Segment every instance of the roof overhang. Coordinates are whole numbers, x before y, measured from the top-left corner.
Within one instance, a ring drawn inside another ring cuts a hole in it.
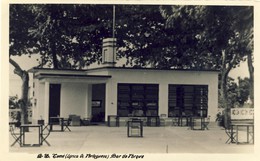
[[[91,84],[106,83],[108,79],[109,79],[113,76],[103,75],[98,75],[74,74],[64,74],[46,73],[38,73],[34,78],[38,79],[41,82],[59,83],[86,83]]]

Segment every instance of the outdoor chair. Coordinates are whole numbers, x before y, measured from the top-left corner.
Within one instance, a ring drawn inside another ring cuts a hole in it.
[[[143,121],[142,121],[139,119],[133,119],[130,121],[128,121],[127,126],[127,136],[130,137],[143,137]]]
[[[228,144],[233,143],[237,142],[236,141],[236,136],[237,134],[233,131],[231,130],[231,126],[227,127],[225,127],[225,133],[227,134],[228,138],[225,143],[227,144],[228,142]]]
[[[42,137],[41,135],[42,139],[42,143],[45,142],[49,147],[50,145],[50,144],[47,140],[48,136],[50,135],[50,131],[51,131],[49,127],[47,127],[51,125],[47,124],[45,126],[45,124],[44,120],[39,120],[36,122],[40,125],[42,125]]]
[[[71,119],[69,117],[68,119],[64,119],[63,122],[64,128],[64,132],[67,128],[68,131],[71,131],[69,127],[71,123]]]
[[[132,121],[133,118],[133,114],[128,114],[128,117],[125,121],[125,126],[127,126],[128,125],[128,121]]]
[[[82,125],[80,124],[81,122],[80,120],[80,116],[76,115],[69,115],[70,123],[71,126],[78,126]]]
[[[172,117],[172,126],[179,126],[179,118],[177,117]]]
[[[20,145],[21,143],[21,138],[22,134],[21,136],[20,132],[16,132],[15,129],[15,128],[12,124],[10,125],[9,126],[9,130],[11,134],[11,135],[14,139],[15,141],[10,145],[13,146],[17,143]]]
[[[49,126],[48,123],[45,127],[43,124],[42,135],[42,143],[45,142],[49,147],[50,145],[50,144],[47,140],[48,136],[49,138],[50,133],[50,129],[47,127]]]
[[[166,126],[166,122],[167,116],[166,114],[160,114],[160,126]]]
[[[151,116],[147,118],[147,126],[159,126],[160,124],[160,119],[159,121],[160,118],[156,116]],[[143,125],[145,122],[145,118],[142,118],[141,121],[143,121]]]
[[[208,126],[210,122],[210,116],[209,116],[204,120],[206,121],[202,124],[202,128],[208,130],[209,130]]]

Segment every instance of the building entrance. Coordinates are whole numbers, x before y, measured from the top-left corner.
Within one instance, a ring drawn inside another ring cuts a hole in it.
[[[92,87],[92,115],[91,122],[100,123],[104,123],[105,121],[105,89],[106,85],[104,84],[94,84]]]

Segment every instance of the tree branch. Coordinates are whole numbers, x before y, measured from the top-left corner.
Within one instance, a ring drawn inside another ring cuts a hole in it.
[[[23,70],[21,68],[13,59],[9,58],[9,60],[10,64],[11,64],[15,67],[14,72],[16,74],[20,76],[21,78],[23,75]]]
[[[234,54],[233,58],[230,62],[229,64],[228,62],[227,72],[229,73],[233,67],[235,63],[238,56],[238,54]]]

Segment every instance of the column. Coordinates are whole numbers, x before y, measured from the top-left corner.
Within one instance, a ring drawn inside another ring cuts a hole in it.
[[[91,118],[92,114],[92,84],[89,84],[85,87],[87,87],[86,96],[86,101],[87,99],[86,104],[86,110],[85,117],[87,118]]]
[[[160,117],[160,114],[166,114],[168,118],[168,84],[166,83],[162,84],[159,84],[159,109],[158,113]]]
[[[107,116],[110,115],[117,115],[117,83],[110,80],[107,84],[106,82],[106,89],[105,94],[106,92],[105,99],[105,121],[107,121]]]
[[[44,91],[44,110],[43,119],[46,121],[44,122],[49,122],[49,98],[50,88],[50,84],[49,82],[45,82]]]

